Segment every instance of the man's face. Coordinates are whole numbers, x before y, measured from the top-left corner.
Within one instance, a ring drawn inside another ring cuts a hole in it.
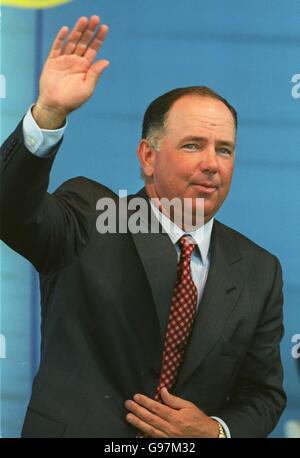
[[[171,108],[167,116],[166,131],[159,143],[159,151],[151,149],[151,153],[144,156],[147,163],[142,161],[142,166],[147,177],[146,182],[146,189],[149,196],[153,197],[173,199],[174,197],[185,198],[204,198],[204,214],[206,223],[214,215],[222,204],[229,191],[234,167],[235,128],[233,116],[229,110],[221,101],[207,97],[195,95],[186,95],[177,100]]]

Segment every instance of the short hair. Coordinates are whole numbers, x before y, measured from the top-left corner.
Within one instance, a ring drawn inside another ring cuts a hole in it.
[[[148,139],[151,143],[155,143],[159,137],[159,133],[163,132],[166,126],[166,119],[169,112],[176,100],[186,95],[197,95],[220,100],[230,111],[233,117],[236,131],[237,131],[238,120],[237,113],[233,106],[231,106],[227,100],[211,89],[205,86],[187,86],[189,87],[176,88],[160,96],[150,103],[144,115],[143,121],[142,134],[142,139]]]

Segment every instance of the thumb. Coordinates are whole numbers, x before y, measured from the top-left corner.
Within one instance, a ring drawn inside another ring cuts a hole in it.
[[[169,393],[166,387],[165,387],[161,389],[160,394],[163,403],[174,409],[180,409],[190,407],[191,403],[190,402]]]
[[[87,82],[93,86],[96,86],[98,80],[100,76],[103,72],[109,65],[110,64],[108,60],[100,60],[96,62],[89,68],[89,69],[86,75],[86,78]]]

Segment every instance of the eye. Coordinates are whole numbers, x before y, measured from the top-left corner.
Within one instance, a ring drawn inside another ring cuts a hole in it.
[[[182,148],[187,149],[191,151],[194,151],[200,148],[199,147],[197,144],[193,143],[188,143],[190,144],[186,144],[182,146],[184,147]]]
[[[232,155],[232,153],[231,149],[230,149],[226,147],[221,147],[223,148],[220,148],[216,151],[219,153],[223,155],[230,156]]]

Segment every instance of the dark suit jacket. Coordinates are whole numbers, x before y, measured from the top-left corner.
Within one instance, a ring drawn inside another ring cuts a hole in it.
[[[167,234],[136,233],[98,234],[96,227],[96,201],[102,197],[111,197],[118,204],[118,198],[113,192],[100,184],[82,177],[68,180],[52,195],[47,193],[50,169],[58,146],[50,158],[38,158],[27,151],[23,143],[22,128],[20,124],[17,129],[4,144],[1,151],[1,237],[8,245],[31,261],[40,274],[42,325],[41,363],[33,385],[32,395],[23,427],[23,437],[135,437],[137,431],[126,422],[124,402],[138,392],[153,397],[159,378],[165,332],[176,273],[176,252]],[[215,220],[211,243],[211,267],[187,351],[173,393],[194,403],[209,415],[220,416],[228,425],[233,437],[264,437],[274,428],[285,405],[279,344],[283,332],[282,317],[282,285],[280,264],[276,258],[237,232]],[[138,196],[147,197],[143,189]]]

